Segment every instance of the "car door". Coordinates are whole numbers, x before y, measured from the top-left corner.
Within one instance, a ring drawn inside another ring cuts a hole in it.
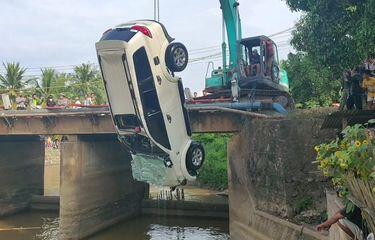
[[[154,77],[152,73],[151,68],[145,48],[142,47],[136,51],[133,56],[134,65],[137,81],[138,88],[142,106],[145,122],[147,126],[148,131],[150,135],[155,141],[166,149],[171,150],[171,147],[167,132],[162,110],[161,109],[160,104],[155,85],[154,81]]]

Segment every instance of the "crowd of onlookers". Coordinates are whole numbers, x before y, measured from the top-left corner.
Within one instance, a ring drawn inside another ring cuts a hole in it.
[[[344,74],[342,84],[342,96],[341,109],[345,109],[350,110],[356,109],[360,110],[364,109],[371,110],[375,110],[375,59],[364,62],[366,63],[362,66],[358,67],[353,70],[346,71]]]
[[[84,98],[76,97],[72,99],[67,97],[65,94],[61,93],[57,99],[52,95],[50,95],[45,98],[41,98],[36,94],[32,94],[31,97],[26,95],[21,92],[19,92],[16,97],[12,100],[10,99],[8,94],[2,94],[3,108],[6,110],[11,109],[24,110],[47,109],[54,109],[75,108],[88,107],[93,106],[98,104],[95,93],[87,94]]]

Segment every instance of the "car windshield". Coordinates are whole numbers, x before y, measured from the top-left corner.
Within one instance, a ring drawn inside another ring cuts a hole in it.
[[[129,42],[133,37],[136,33],[136,32],[130,30],[130,28],[115,28],[117,29],[113,29],[107,32],[102,36],[101,41],[106,40],[121,40],[127,42]]]

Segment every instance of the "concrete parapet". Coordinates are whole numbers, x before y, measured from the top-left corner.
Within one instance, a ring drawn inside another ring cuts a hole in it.
[[[286,239],[290,240],[297,239],[318,239],[325,239],[327,238],[307,228],[292,223],[282,218],[292,218],[303,208],[311,209],[318,214],[326,210],[325,191],[328,182],[319,172],[316,166],[312,163],[315,159],[314,146],[335,137],[334,131],[320,130],[323,116],[309,116],[305,118],[301,117],[273,120],[250,120],[246,122],[240,134],[234,136],[228,147],[229,181],[230,225],[231,239],[238,240],[273,239]]]
[[[28,208],[33,194],[43,194],[44,172],[44,158],[45,152],[43,139],[37,136],[19,136],[15,137],[3,136],[0,139],[0,217],[13,214]]]
[[[115,135],[98,135],[96,136],[68,136],[66,140],[62,142],[61,146],[60,201],[60,239],[81,239],[89,236],[118,222],[141,214],[141,202],[145,194],[145,184],[133,180],[130,162],[132,157],[117,140]]]
[[[142,204],[142,213],[146,215],[151,215],[172,216],[203,218],[228,219],[229,215],[228,204],[224,203],[222,204],[202,202],[176,201],[166,200],[144,200]]]

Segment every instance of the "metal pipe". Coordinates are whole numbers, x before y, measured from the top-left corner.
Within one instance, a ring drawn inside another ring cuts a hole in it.
[[[188,110],[189,109],[202,108],[208,108],[219,107],[223,108],[240,110],[245,111],[252,110],[250,111],[265,110],[273,110],[283,115],[287,115],[287,112],[280,104],[276,103],[269,103],[269,104],[258,101],[255,102],[221,102],[217,103],[201,104],[191,104],[187,105]]]
[[[269,116],[268,115],[251,112],[240,110],[223,107],[216,106],[212,106],[210,107],[202,107],[192,108],[188,110],[191,111],[210,111],[215,110],[219,111],[235,113],[244,115],[256,118],[264,118],[262,119],[269,118],[273,118]]]

